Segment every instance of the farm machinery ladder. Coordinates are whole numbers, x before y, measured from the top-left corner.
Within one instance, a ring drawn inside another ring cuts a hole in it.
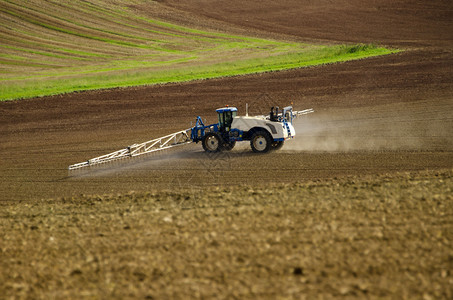
[[[191,129],[187,129],[185,130],[179,131],[169,135],[155,139],[139,144],[134,144],[123,149],[104,155],[87,160],[87,161],[71,165],[67,168],[70,170],[74,170],[97,165],[114,161],[126,158],[130,158],[152,153],[191,143],[193,142],[190,137]]]

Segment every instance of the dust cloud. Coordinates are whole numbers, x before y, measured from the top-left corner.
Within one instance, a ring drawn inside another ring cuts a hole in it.
[[[358,151],[363,150],[374,151],[397,150],[423,151],[428,150],[444,150],[449,151],[453,150],[453,117],[449,111],[432,111],[426,114],[414,114],[411,109],[399,110],[389,110],[384,107],[381,111],[368,111],[361,109],[349,110],[318,112],[296,119],[293,124],[296,131],[296,138],[285,143],[283,150],[292,151],[324,151],[328,152],[345,151]]]

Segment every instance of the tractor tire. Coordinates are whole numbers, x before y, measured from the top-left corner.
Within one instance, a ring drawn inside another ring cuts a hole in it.
[[[271,136],[267,131],[263,130],[259,130],[252,134],[252,136],[250,142],[251,147],[254,153],[266,153],[271,149],[273,141]]]
[[[271,150],[275,151],[281,149],[283,147],[284,143],[284,141],[275,141],[272,143]]]
[[[219,134],[212,132],[208,133],[203,137],[202,142],[203,149],[207,152],[213,153],[214,152],[218,152],[221,150],[221,146],[223,142],[223,141]]]
[[[233,142],[225,143],[222,145],[222,150],[230,151],[235,147],[236,141],[231,141]]]

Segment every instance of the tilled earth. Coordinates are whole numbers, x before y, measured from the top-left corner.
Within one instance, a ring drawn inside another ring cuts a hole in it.
[[[452,224],[451,173],[453,158],[452,4],[448,1],[421,2],[407,1],[215,1],[155,1],[146,9],[152,15],[183,24],[252,35],[316,42],[374,42],[405,50],[394,55],[306,69],[186,83],[78,93],[60,96],[0,103],[0,199],[2,204],[0,294],[8,296],[51,297],[102,296],[163,298],[184,296],[297,298],[323,296],[414,298],[435,299],[452,297]],[[297,122],[297,140],[287,142],[282,151],[263,155],[253,155],[245,143],[227,154],[205,155],[198,144],[167,153],[77,173],[67,173],[67,166],[133,144],[189,127],[198,114],[215,122],[215,109],[226,104],[237,106],[242,113],[247,102],[252,114],[266,113],[271,105],[285,106],[292,102],[295,109],[314,108],[316,112]]]
[[[4,297],[35,298],[143,298],[150,299],[213,298],[220,299],[293,298],[322,299],[336,297],[415,299],[449,299],[453,298],[452,283],[453,252],[451,238],[453,234],[453,187],[452,172],[434,172],[401,173],[379,176],[355,176],[324,182],[310,182],[294,184],[270,184],[266,186],[213,187],[200,190],[147,192],[105,196],[84,196],[6,205],[2,207],[0,222],[2,230],[0,288]]]

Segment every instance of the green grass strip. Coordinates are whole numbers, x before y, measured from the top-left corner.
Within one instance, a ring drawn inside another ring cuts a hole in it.
[[[66,77],[56,77],[7,82],[0,83],[0,100],[8,100],[44,96],[67,93],[76,91],[156,84],[232,76],[305,67],[333,63],[342,62],[398,52],[398,50],[391,50],[370,45],[343,46],[331,46],[315,47],[300,53],[293,53],[277,55],[261,58],[248,59],[230,62],[199,66],[187,66],[179,65],[165,70],[133,69],[129,71],[117,72],[108,72],[91,75],[77,75]]]

